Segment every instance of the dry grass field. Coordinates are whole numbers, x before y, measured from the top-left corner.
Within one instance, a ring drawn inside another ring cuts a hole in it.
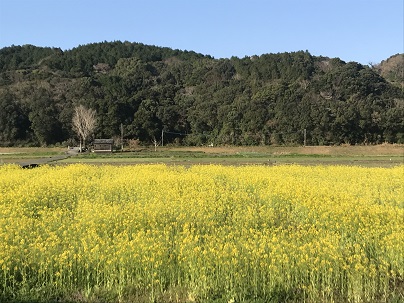
[[[318,154],[321,155],[332,155],[336,156],[341,155],[395,155],[404,155],[404,145],[400,144],[384,144],[380,145],[353,146],[351,145],[339,146],[298,146],[294,147],[284,146],[226,146],[208,147],[204,146],[200,147],[170,147],[158,148],[159,150],[180,151],[201,152],[209,154],[236,154],[241,152],[264,153],[271,153],[275,155],[303,154],[310,155]],[[11,154],[31,154],[54,153],[61,153],[65,152],[67,148],[57,147],[52,148],[46,147],[0,147],[0,155]]]
[[[293,154],[300,155],[319,155],[342,156],[371,156],[394,155],[400,155],[404,156],[404,145],[396,144],[384,144],[382,145],[352,146],[353,145],[337,146],[305,146],[307,147],[300,146],[296,147],[280,146],[260,146],[238,147],[225,146],[213,147],[191,147],[169,148],[173,151],[188,151],[209,153],[222,154],[236,154],[241,152],[262,153],[270,153],[274,155],[289,155]]]

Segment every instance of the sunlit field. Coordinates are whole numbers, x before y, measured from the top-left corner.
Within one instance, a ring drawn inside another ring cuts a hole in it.
[[[388,168],[368,168],[348,166],[240,166],[198,165],[187,167],[158,165],[98,166],[74,165],[25,169],[10,165],[0,166],[0,302],[330,302],[403,302],[404,296],[404,165]]]

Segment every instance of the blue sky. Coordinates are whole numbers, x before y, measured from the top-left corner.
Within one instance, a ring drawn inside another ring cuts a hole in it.
[[[307,50],[312,54],[339,58],[345,61],[356,61],[364,64],[377,63],[397,53],[403,53],[403,0],[232,0],[51,0],[0,0],[0,48],[13,45],[32,44],[38,46],[61,47],[64,51],[85,43],[120,40],[169,47],[174,49],[189,50],[219,58],[241,57],[261,54]]]

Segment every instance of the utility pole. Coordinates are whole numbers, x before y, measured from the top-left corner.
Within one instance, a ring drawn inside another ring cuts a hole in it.
[[[164,136],[164,131],[162,128],[161,137],[161,145],[163,148]]]
[[[304,148],[306,145],[306,129],[304,129]]]
[[[123,132],[124,134],[123,128],[123,124],[122,122],[120,126],[121,132],[121,149],[122,153],[124,149],[123,138]]]

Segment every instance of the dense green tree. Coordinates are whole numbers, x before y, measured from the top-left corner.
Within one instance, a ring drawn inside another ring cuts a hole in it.
[[[6,91],[0,94],[0,130],[0,145],[8,145],[17,142],[22,142],[26,140],[27,136],[26,132],[29,127],[30,123],[27,116],[24,113],[18,101],[14,95],[10,91]]]
[[[397,77],[385,79],[382,75],[396,73],[397,68],[391,67],[398,57],[379,70],[353,62],[346,63],[338,58],[316,57],[305,51],[225,59],[217,59],[197,53],[135,43],[115,41],[83,45],[64,52],[56,48],[42,48],[29,45],[7,47],[0,50],[0,144],[18,144],[23,143],[52,144],[74,138],[71,128],[73,109],[78,103],[96,110],[98,120],[95,137],[120,137],[122,124],[125,138],[137,138],[146,143],[160,137],[162,131],[175,133],[165,137],[166,143],[174,142],[195,145],[215,143],[240,145],[255,144],[303,144],[303,130],[307,130],[307,144],[370,144],[386,142],[404,142],[403,107],[403,92],[397,84]]]
[[[31,123],[31,128],[36,138],[41,145],[53,144],[67,139],[63,137],[62,125],[58,119],[59,113],[56,108],[55,104],[46,90],[40,89],[34,93],[33,99],[31,100],[30,105],[29,119]]]

